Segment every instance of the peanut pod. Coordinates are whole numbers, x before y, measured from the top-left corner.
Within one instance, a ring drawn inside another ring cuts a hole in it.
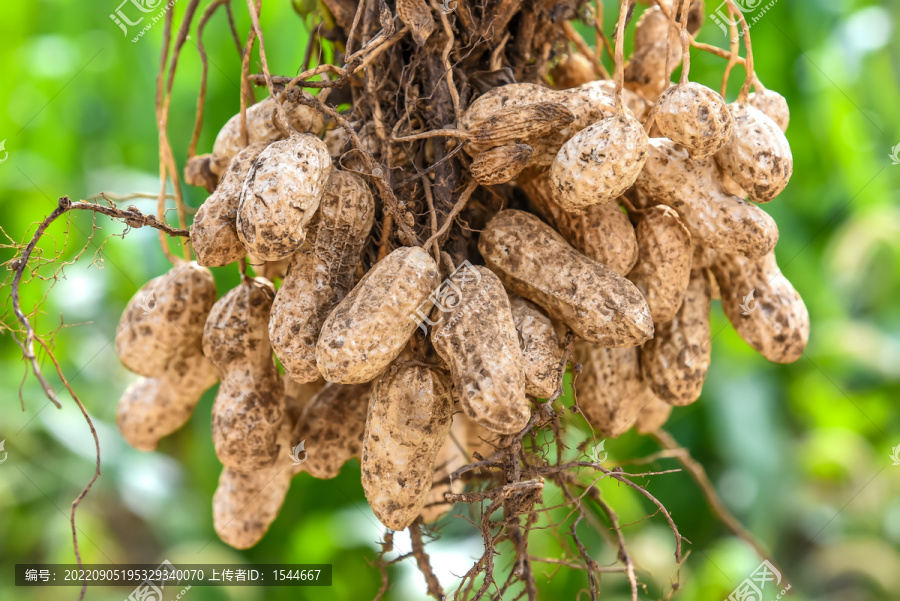
[[[369,405],[361,456],[362,485],[369,504],[378,519],[391,530],[399,531],[409,527],[422,511],[432,486],[436,456],[447,438],[452,423],[453,403],[448,385],[438,370],[420,366],[400,366],[389,369],[376,384]]]
[[[212,272],[194,262],[188,262],[178,259],[167,273],[149,281],[130,300],[119,322],[115,340],[117,353],[123,365],[131,371],[143,376],[154,377],[162,375],[172,358],[181,347],[199,348],[205,322],[216,298],[216,290]]]
[[[295,474],[304,471],[318,479],[331,479],[338,475],[342,466],[352,458],[360,455],[372,385],[368,384],[346,385],[327,383],[308,403],[292,433],[291,443],[295,445],[303,441],[307,460],[294,468]]]
[[[556,392],[561,383],[562,360],[565,349],[561,346],[559,337],[550,318],[536,305],[521,296],[511,295],[509,301],[523,356],[525,373],[525,387],[526,393],[537,398],[550,399]]]
[[[318,208],[331,168],[331,159],[323,142],[310,134],[300,134],[271,144],[261,152],[251,167],[242,187],[236,222],[238,235],[245,248],[258,259],[276,261],[288,257],[300,247],[306,237],[306,228]]]
[[[525,427],[530,417],[530,408],[525,389],[525,366],[508,297],[500,279],[487,268],[478,266],[470,268],[471,280],[461,285],[457,304],[432,328],[431,341],[436,351],[450,368],[454,385],[464,412],[468,417],[488,430],[503,434],[514,434]]]
[[[214,143],[210,166],[211,171],[218,176],[222,175],[235,155],[248,144],[262,143],[266,145],[284,138],[284,134],[274,124],[274,120],[277,99],[270,97],[246,108],[247,144],[241,133],[241,114],[237,113],[229,119],[219,132]],[[317,135],[323,126],[323,117],[316,109],[299,103],[296,97],[301,93],[297,88],[287,91],[287,100],[284,106],[291,128],[299,132],[312,132]]]
[[[274,288],[268,280],[246,278],[243,282],[220,299],[211,311],[204,330],[203,341],[204,353],[220,372],[222,381],[212,409],[212,433],[217,456],[224,465],[243,472],[271,466],[279,453],[278,434],[284,415],[284,397],[282,380],[273,360],[267,329],[271,305],[274,297]]]
[[[623,434],[631,428],[645,403],[643,391],[645,387],[641,374],[638,348],[605,348],[580,340],[575,343],[575,361],[583,365],[583,372],[576,378],[575,387],[577,406],[598,435],[604,438],[615,438]]]
[[[677,211],[694,238],[706,246],[722,252],[742,254],[751,257],[762,257],[773,249],[778,239],[778,230],[774,219],[759,208],[725,192],[718,180],[715,164],[712,159],[696,160],[689,157],[685,149],[664,138],[655,138],[650,140],[650,154],[644,169],[636,181],[637,188],[657,203],[666,204]]]
[[[655,338],[645,343],[641,355],[642,376],[658,399],[677,406],[684,406],[695,402],[699,397],[709,369],[711,345],[710,320],[710,308],[711,302],[708,282],[702,271],[693,271],[683,304],[674,318],[666,324],[657,324]]]
[[[629,281],[576,251],[556,232],[533,215],[515,210],[505,210],[497,214],[488,224],[480,236],[479,249],[489,267],[501,278],[507,288],[539,305],[553,318],[563,322],[581,337],[602,346],[613,347],[638,346],[653,335],[653,325],[648,305],[638,289]]]
[[[620,275],[625,276],[630,272],[638,259],[638,246],[634,228],[618,202],[593,205],[581,212],[567,213],[551,198],[548,169],[533,167],[522,172],[517,182],[532,202],[535,211],[562,235],[564,239],[578,251]]]
[[[219,372],[202,354],[197,347],[180,347],[167,366],[163,374],[154,378],[142,377],[128,387],[119,402],[116,417],[118,430],[129,445],[138,450],[151,451],[156,449],[160,440],[182,427],[189,419],[203,392],[215,384],[219,378]]]
[[[414,314],[439,283],[440,275],[433,259],[421,247],[401,247],[392,252],[373,267],[335,308],[323,324],[316,347],[316,361],[320,372],[327,381],[347,384],[373,381],[400,353],[418,326]]]
[[[810,326],[809,314],[803,300],[778,267],[774,252],[753,261],[743,256],[718,253],[712,265],[712,271],[721,291],[723,310],[739,335],[751,346],[770,361],[777,363],[792,363],[801,357],[809,338]]]
[[[654,323],[659,324],[668,322],[673,318],[681,305],[690,279],[693,251],[690,233],[674,209],[664,205],[657,205],[644,212],[636,230],[640,253],[640,258],[634,269],[628,274],[628,279],[635,284],[647,300]]]
[[[753,201],[763,203],[771,201],[783,191],[789,182],[793,171],[793,159],[790,146],[784,133],[777,123],[761,111],[748,104],[734,103],[728,107],[734,118],[735,135],[729,141],[715,156],[716,161],[725,173],[733,179],[735,183],[747,192]]]

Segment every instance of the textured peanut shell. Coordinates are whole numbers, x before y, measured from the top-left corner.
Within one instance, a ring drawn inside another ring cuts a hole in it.
[[[645,386],[642,380],[638,348],[627,348],[621,349],[605,348],[580,340],[575,343],[575,361],[583,365],[583,371],[575,380],[576,399],[579,408],[598,435],[604,438],[615,438],[623,434],[632,427],[643,405],[643,397],[642,392]]]
[[[366,184],[354,174],[334,169],[321,200],[314,238],[293,255],[289,271],[276,295],[269,324],[269,330],[273,348],[289,376],[299,382],[312,382],[320,377],[316,362],[316,345],[322,325],[337,303],[347,295],[352,287],[363,248],[373,225],[375,202]]]
[[[303,134],[270,144],[254,162],[243,184],[236,222],[238,235],[245,248],[257,258],[268,261],[280,260],[288,257],[300,247],[306,237],[306,228],[319,206],[331,169],[331,159],[323,142],[310,134]]]
[[[732,115],[720,94],[709,88],[697,83],[690,82],[670,87],[661,94],[654,108],[655,122],[663,136],[686,148],[693,159],[702,159],[710,157],[720,150],[731,139],[734,126]]]
[[[655,395],[664,401],[676,406],[690,405],[699,398],[709,368],[711,346],[710,323],[710,308],[711,302],[708,282],[702,271],[693,271],[683,303],[675,317],[667,323],[656,325],[656,336],[642,346],[641,361],[643,377]]]
[[[116,419],[116,423],[120,433],[131,447],[144,451],[154,451],[162,438],[176,431],[187,422],[204,391],[214,385],[219,380],[219,373],[196,347],[181,347],[170,361],[162,375],[156,378],[142,377],[128,387],[119,402]]]
[[[387,527],[396,531],[404,530],[418,517],[424,507],[432,485],[436,456],[447,438],[452,423],[453,403],[448,385],[436,369],[419,366],[403,366],[389,369],[376,384],[369,405],[361,456],[361,481],[369,504],[378,519]]]
[[[551,166],[550,181],[554,200],[567,212],[578,212],[590,206],[609,202],[617,198],[633,185],[647,159],[648,149],[648,138],[643,126],[635,119],[626,115],[617,115],[598,122],[579,132],[562,146]]]
[[[149,377],[161,376],[167,365],[180,347],[190,347],[199,348],[205,322],[216,298],[216,290],[212,272],[192,261],[188,262],[178,259],[168,272],[147,282],[130,300],[119,322],[115,340],[117,353],[123,365],[134,373]]]
[[[517,176],[526,166],[533,153],[533,149],[526,144],[507,144],[509,145],[498,146],[482,152],[476,156],[469,168],[471,174],[481,185],[497,185],[509,182]]]
[[[524,363],[526,393],[537,398],[548,399],[555,394],[560,384],[561,363],[565,349],[561,346],[558,334],[551,320],[537,305],[518,295],[511,295],[509,301],[522,352]]]
[[[434,19],[429,6],[424,0],[397,0],[396,5],[398,15],[401,21],[410,28],[414,40],[418,46],[422,46],[430,36],[436,27]]]
[[[749,104],[765,114],[777,124],[784,133],[788,129],[790,121],[790,111],[789,106],[785,98],[777,92],[767,89],[763,89],[749,95],[748,100]]]
[[[481,282],[468,284],[463,290],[459,304],[432,328],[431,341],[436,351],[449,367],[462,409],[469,418],[492,432],[512,435],[523,429],[530,418],[530,408],[525,389],[525,365],[508,297],[500,279],[486,267],[475,266],[481,277]]]
[[[246,113],[248,144],[262,143],[268,144],[284,137],[282,133],[273,123],[276,99],[269,97],[247,108]],[[210,166],[212,172],[220,176],[227,168],[231,160],[245,145],[241,135],[241,119],[239,111],[222,127],[215,141]],[[299,132],[309,132],[318,133],[323,127],[323,117],[316,109],[299,103],[294,98],[296,92],[288,91],[288,102],[284,105],[291,127]]]
[[[581,253],[623,276],[628,274],[638,260],[638,247],[634,228],[619,204],[614,202],[591,206],[582,212],[568,213],[551,198],[548,168],[533,167],[524,171],[517,180],[518,185],[526,192],[538,214],[559,232],[566,241]]]
[[[223,266],[234,262],[245,256],[247,252],[237,234],[235,223],[243,184],[253,164],[259,155],[266,147],[266,143],[255,143],[243,149],[235,155],[222,177],[221,181],[213,194],[208,197],[197,211],[191,229],[191,245],[197,256],[197,263],[207,266]]]
[[[271,305],[274,297],[274,287],[266,279],[247,279],[220,299],[211,311],[204,330],[203,352],[221,373],[222,381],[212,409],[212,434],[217,456],[224,465],[238,470],[247,471],[269,466],[275,461],[279,451],[277,437],[284,415],[284,395],[282,379],[273,361],[267,327]]]
[[[563,105],[555,102],[536,102],[531,104],[506,108],[486,115],[480,115],[475,105],[467,111],[468,120],[467,132],[469,136],[469,144],[476,153],[497,146],[544,137],[575,121],[575,115]]]
[[[673,410],[673,406],[659,399],[649,388],[645,388],[645,404],[639,413],[635,424],[635,428],[638,433],[642,435],[646,435],[656,432],[663,427],[668,420]]]
[[[801,357],[809,338],[810,326],[809,314],[803,300],[778,267],[774,252],[755,260],[737,255],[718,253],[711,267],[721,291],[723,310],[739,335],[751,346],[767,359],[776,363],[792,363]],[[753,298],[743,301],[753,290]],[[746,311],[741,304],[751,311],[745,316]]]
[[[563,144],[581,130],[616,113],[613,82],[600,80],[590,82],[578,87],[565,90],[554,90],[530,83],[518,83],[495,87],[476,99],[462,117],[461,126],[470,131],[473,125],[499,113],[515,113],[526,106],[538,103],[556,103],[568,109],[575,119],[569,124],[551,131],[545,135],[535,136],[522,140],[535,150],[528,165],[550,165]],[[646,113],[646,103],[635,94],[626,89],[624,96],[626,107],[639,121]],[[468,143],[464,149],[471,155],[476,155],[481,149]]]
[[[562,57],[558,64],[551,69],[551,73],[555,86],[559,89],[567,89],[576,87],[595,80],[596,78],[591,62],[580,53],[570,53]]]
[[[227,544],[238,549],[248,549],[261,540],[279,513],[290,486],[292,473],[285,461],[279,461],[273,467],[242,472],[229,467],[223,468],[213,499],[213,525],[220,539]]]
[[[327,383],[309,402],[293,432],[291,442],[295,445],[303,440],[307,458],[305,462],[294,468],[296,474],[304,470],[317,479],[328,479],[336,477],[345,463],[360,454],[372,388],[371,384],[346,385]]]
[[[778,124],[759,110],[747,104],[733,103],[729,108],[734,118],[734,136],[716,155],[716,161],[729,176],[750,195],[751,200],[762,203],[771,201],[783,191],[789,182],[793,171],[793,160],[790,146],[782,130]]]
[[[659,324],[668,322],[673,318],[681,305],[690,279],[693,252],[691,235],[675,210],[665,205],[658,205],[647,210],[638,224],[636,230],[640,253],[640,259],[628,277],[638,288],[647,300],[654,323]]]
[[[320,373],[329,381],[347,384],[367,382],[376,379],[400,353],[419,324],[412,317],[419,306],[434,290],[440,282],[440,275],[433,259],[421,247],[402,247],[393,251],[373,267],[335,308],[323,324],[316,347],[316,360]]]
[[[567,324],[575,333],[585,339],[607,347],[623,347],[638,346],[653,335],[653,325],[648,305],[638,289],[629,281],[576,251],[556,232],[533,215],[515,210],[506,210],[497,214],[488,224],[480,236],[479,249],[489,267],[501,278],[508,289],[538,304],[552,317]]]
[[[670,206],[677,211],[695,239],[718,251],[742,254],[753,257],[762,257],[773,249],[778,239],[778,230],[774,219],[761,209],[725,192],[718,180],[716,166],[712,159],[692,160],[685,149],[664,138],[652,138],[650,142],[650,154],[644,169],[636,181],[636,187],[656,202]]]

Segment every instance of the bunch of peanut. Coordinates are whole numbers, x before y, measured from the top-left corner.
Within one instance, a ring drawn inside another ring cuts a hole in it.
[[[451,508],[444,494],[462,490],[451,474],[477,457],[487,457],[532,427],[535,404],[563,394],[563,376],[573,351],[577,410],[600,437],[617,437],[634,426],[643,434],[661,428],[673,408],[697,401],[710,366],[710,308],[717,298],[740,336],[767,359],[784,364],[800,358],[809,335],[809,317],[801,298],[780,272],[773,253],[779,232],[773,219],[756,204],[772,201],[786,186],[792,171],[791,151],[784,133],[788,119],[784,98],[759,86],[757,94],[728,105],[718,93],[695,82],[670,83],[679,56],[677,27],[655,4],[639,21],[623,89],[610,81],[587,81],[584,65],[567,57],[553,72],[554,79],[574,87],[554,89],[533,83],[499,85],[469,102],[458,125],[468,158],[459,155],[471,178],[484,186],[515,186],[525,194],[510,208],[492,210],[468,260],[453,264],[433,246],[393,245],[376,261],[366,260],[364,250],[390,234],[371,231],[386,199],[373,193],[372,180],[353,173],[360,161],[337,162],[348,140],[340,128],[329,128],[315,110],[286,93],[283,105],[292,133],[275,126],[277,99],[269,98],[247,110],[245,139],[237,114],[220,132],[208,161],[215,189],[198,211],[190,233],[196,262],[182,262],[141,289],[124,312],[116,343],[123,365],[142,376],[120,400],[118,427],[132,445],[145,451],[186,422],[203,391],[221,380],[212,411],[212,438],[224,468],[213,503],[216,530],[224,542],[243,549],[256,543],[276,518],[294,474],[333,479],[354,456],[360,460],[362,487],[377,518],[394,531],[438,518]],[[218,300],[210,268],[246,259],[262,267]]]

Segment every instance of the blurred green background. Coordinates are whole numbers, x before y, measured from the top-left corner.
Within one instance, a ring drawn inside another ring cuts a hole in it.
[[[805,298],[814,324],[805,358],[790,366],[769,365],[734,334],[715,303],[713,365],[701,401],[676,411],[666,428],[703,463],[726,505],[773,553],[794,588],[788,598],[831,601],[900,600],[900,466],[891,465],[892,448],[900,444],[900,204],[900,170],[888,156],[900,141],[900,47],[895,38],[900,16],[900,2],[778,0],[752,28],[758,74],[765,84],[787,96],[793,111],[789,135],[796,167],[788,191],[767,207],[782,229],[777,252],[782,269]],[[259,546],[240,553],[219,542],[212,527],[211,500],[220,469],[211,445],[209,413],[214,394],[207,393],[189,424],[148,455],[128,448],[115,429],[115,403],[133,377],[120,366],[111,343],[124,304],[143,283],[167,269],[154,232],[144,229],[116,238],[123,228],[99,217],[100,229],[89,243],[90,215],[74,215],[68,228],[59,221],[43,245],[45,258],[60,248],[68,260],[87,244],[87,251],[65,270],[45,302],[36,327],[44,333],[65,324],[56,337],[56,356],[96,423],[103,455],[103,474],[81,507],[77,522],[85,562],[333,563],[335,584],[330,589],[192,588],[184,599],[372,599],[381,581],[372,563],[382,529],[365,503],[355,460],[332,482],[297,476],[279,518]],[[8,155],[0,167],[0,224],[13,241],[25,240],[63,194],[82,199],[98,192],[157,192],[158,172],[154,96],[163,26],[160,22],[134,43],[109,17],[116,4],[40,0],[4,4],[0,21],[0,135]],[[69,506],[94,471],[94,442],[76,406],[63,394],[63,410],[52,408],[25,370],[18,348],[8,335],[2,338],[0,433],[8,455],[0,470],[0,600],[75,599],[76,588],[15,588],[11,580],[14,563],[74,562],[68,518]],[[715,519],[688,474],[654,477],[649,488],[671,510],[689,544],[676,600],[724,600],[761,560]],[[603,492],[618,511],[646,588],[641,599],[665,599],[677,577],[671,533],[650,505],[630,491],[605,482]],[[209,152],[216,129],[238,110],[239,59],[221,10],[203,36],[211,60],[206,121],[198,152]],[[272,73],[294,74],[302,60],[309,28],[285,0],[266,1],[262,19]],[[184,47],[172,99],[169,132],[179,165],[183,166],[195,112],[200,66],[194,34]],[[449,588],[481,552],[481,540],[463,519],[444,519],[441,539],[428,547],[442,584]],[[543,599],[572,599],[587,586],[584,572],[553,569],[537,576]],[[389,599],[423,599],[425,584],[410,560],[392,567]],[[657,452],[653,440],[630,434],[605,444],[613,462]],[[692,78],[718,89],[724,60],[694,51]],[[616,551],[583,524],[578,529],[600,564],[614,563]],[[623,576],[609,573],[602,582],[604,600],[630,599]],[[556,533],[542,530],[534,540],[534,555],[559,556]],[[50,282],[35,281],[23,291],[26,307],[44,295]],[[91,588],[87,599],[123,599],[129,589]],[[708,21],[699,40],[724,47],[728,40]],[[235,268],[216,271],[220,293],[237,283]],[[234,2],[240,32],[249,31],[245,3]],[[185,188],[188,204],[197,207],[206,196],[200,189]],[[743,72],[735,70],[729,100],[735,98]],[[570,432],[571,456],[586,434]],[[615,20],[615,3],[607,2],[607,31]],[[5,319],[11,321],[8,288],[3,290]],[[409,551],[409,538],[397,534],[396,547]],[[152,213],[155,200],[130,202]],[[178,23],[188,2],[181,0],[174,5]],[[672,459],[652,463],[657,468],[678,467]],[[0,252],[3,262],[15,256],[8,244]],[[508,569],[509,554],[497,560]]]

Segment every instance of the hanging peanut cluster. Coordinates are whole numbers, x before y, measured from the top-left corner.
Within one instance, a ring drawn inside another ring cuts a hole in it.
[[[624,2],[615,37],[615,77],[599,80],[600,60],[566,50],[561,26],[548,9],[516,7],[513,15],[491,1],[481,8],[464,2],[449,16],[420,0],[396,0],[400,23],[394,28],[392,15],[354,7],[326,0],[347,45],[361,47],[331,81],[341,83],[312,96],[298,79],[259,76],[273,95],[231,118],[218,133],[211,155],[191,158],[187,180],[212,189],[189,230],[195,261],[178,261],[168,273],[147,283],[131,301],[121,320],[116,347],[124,366],[141,376],[119,401],[118,426],[133,447],[147,451],[186,422],[203,391],[220,381],[212,413],[213,444],[224,467],[213,503],[216,530],[224,542],[242,549],[256,544],[276,517],[294,473],[332,479],[354,456],[360,460],[364,492],[377,518],[394,531],[444,515],[466,482],[451,473],[520,441],[563,392],[563,375],[573,353],[577,410],[600,437],[616,437],[635,426],[642,434],[660,429],[673,409],[697,401],[710,366],[710,306],[718,298],[739,335],[765,358],[782,364],[799,359],[809,336],[809,318],[803,302],[776,264],[777,225],[757,204],[775,200],[792,174],[787,104],[755,79],[748,27],[743,23],[748,57],[740,59],[734,42],[729,68],[742,61],[749,75],[737,101],[728,105],[719,93],[689,79],[690,41],[703,19],[703,2],[659,2],[646,9],[634,28],[635,51],[626,63],[623,53],[629,3]],[[256,271],[217,301],[211,268],[245,261]],[[578,5],[565,5],[559,17],[573,18]],[[680,83],[670,81],[680,63]]]

